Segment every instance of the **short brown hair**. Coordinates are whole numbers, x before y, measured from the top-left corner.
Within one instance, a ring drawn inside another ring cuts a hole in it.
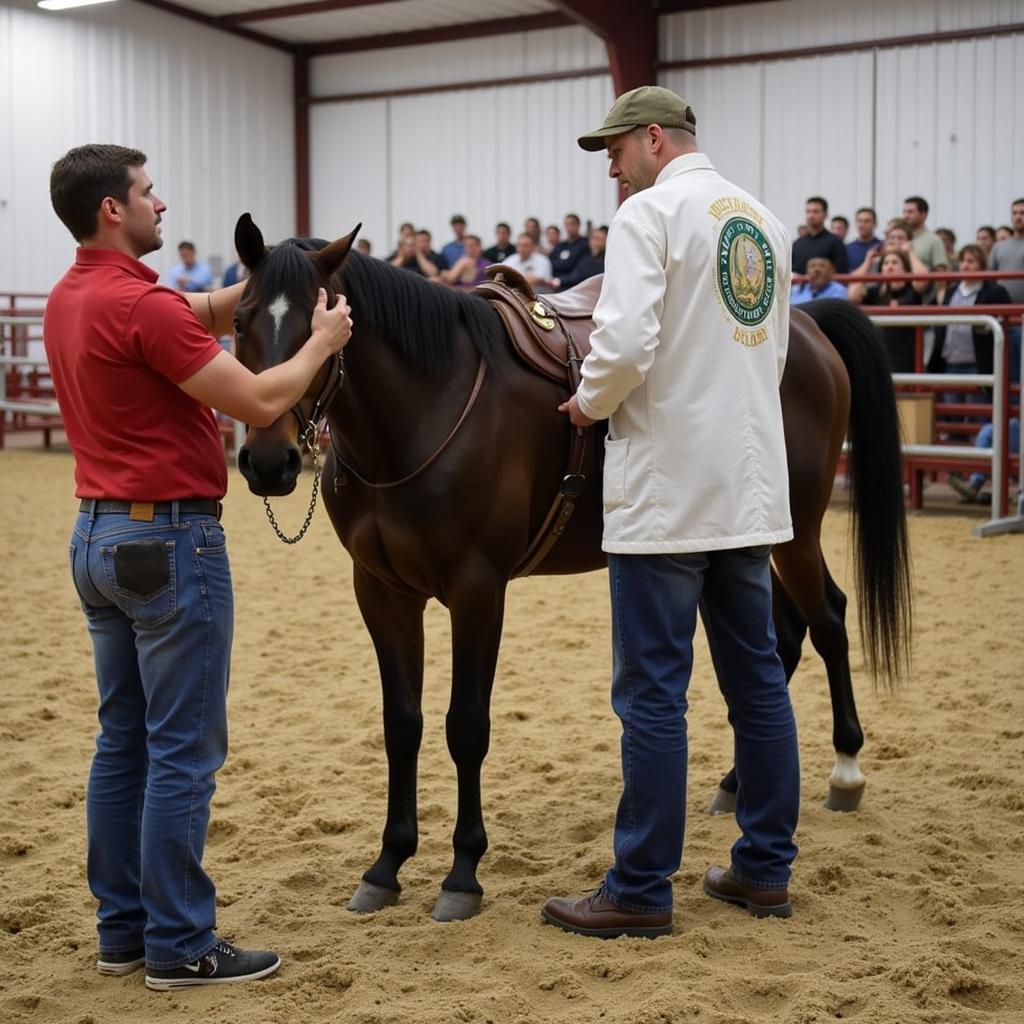
[[[958,258],[962,261],[965,254],[972,254],[978,262],[981,270],[987,269],[987,258],[983,249],[975,244],[971,243],[963,246],[958,253]]]
[[[57,215],[77,241],[92,236],[97,231],[99,207],[103,199],[109,196],[123,203],[127,200],[132,181],[128,168],[143,166],[148,158],[141,150],[106,144],[89,144],[72,149],[53,165],[50,182],[51,202]]]

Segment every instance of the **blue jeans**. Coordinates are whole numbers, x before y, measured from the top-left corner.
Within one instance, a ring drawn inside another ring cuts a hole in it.
[[[977,392],[964,391],[944,392],[943,401],[948,404],[955,404],[971,401],[977,397]],[[963,363],[959,364],[947,363],[944,372],[948,374],[976,374],[978,370],[976,363],[970,364]],[[969,417],[965,419],[969,421]]]
[[[1016,417],[1011,417],[1009,421],[1008,440],[1008,445],[1011,455],[1019,452],[1020,440],[1020,420]],[[993,445],[994,433],[993,423],[989,422],[982,426],[974,441],[974,447],[989,448]],[[989,473],[977,471],[970,474],[969,481],[979,487],[988,479]]]
[[[767,889],[785,889],[797,851],[793,838],[799,811],[799,769],[796,728],[773,623],[768,546],[693,554],[609,555],[613,640],[612,704],[623,725],[621,748],[623,787],[614,829],[615,865],[606,873],[605,888],[612,901],[626,909],[664,913],[672,908],[671,876],[680,867],[684,837],[687,766],[686,694],[692,668],[694,631],[699,608],[735,738],[735,764],[739,782],[736,817],[742,834],[732,848],[731,865],[735,875],[748,884]]]
[[[92,640],[99,696],[99,732],[89,779],[87,803],[87,876],[97,901],[99,943],[102,953],[144,948],[149,967],[172,967],[196,960],[215,946],[215,887],[201,866],[216,775],[227,754],[226,702],[233,623],[233,595],[224,531],[213,516],[164,514],[149,522],[132,521],[128,515],[79,513],[70,543],[71,571]]]

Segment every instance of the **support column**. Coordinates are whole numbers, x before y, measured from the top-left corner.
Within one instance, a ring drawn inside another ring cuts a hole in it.
[[[605,41],[616,96],[638,86],[657,84],[658,32],[658,18],[652,4],[635,1],[626,4],[619,0],[554,0],[556,6]]]
[[[310,89],[309,56],[304,52],[297,52],[293,59],[294,130],[295,170],[295,236],[307,237],[311,234],[310,217],[310,139],[309,131]]]

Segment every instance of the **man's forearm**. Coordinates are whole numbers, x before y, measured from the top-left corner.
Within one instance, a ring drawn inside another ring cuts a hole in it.
[[[181,292],[199,320],[210,332],[215,337],[233,333],[233,317],[235,309],[247,282],[241,281],[234,285],[211,292],[197,293]]]

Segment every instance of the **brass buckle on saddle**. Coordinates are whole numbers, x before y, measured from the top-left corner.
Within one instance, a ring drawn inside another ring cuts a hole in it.
[[[548,315],[549,311],[545,305],[539,300],[535,300],[528,305],[528,310],[532,318],[540,327],[546,331],[550,331],[554,329],[555,325],[555,320]]]

